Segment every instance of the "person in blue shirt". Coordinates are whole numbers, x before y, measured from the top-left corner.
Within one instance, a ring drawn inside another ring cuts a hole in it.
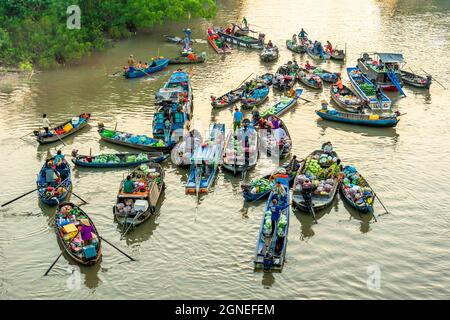
[[[243,114],[236,106],[235,111],[233,118],[233,131],[237,131],[235,130],[240,127],[242,119],[243,119]]]
[[[56,166],[60,166],[64,161],[64,156],[61,151],[62,150],[58,150],[57,153],[54,158],[54,162]]]
[[[272,236],[275,229],[275,225],[278,220],[280,217],[280,215],[281,211],[285,209],[291,205],[288,203],[284,205],[278,205],[278,200],[274,198],[273,200],[272,198],[272,202],[269,206],[269,209],[272,213],[271,217],[272,223],[272,230],[271,234]]]
[[[298,37],[299,35],[300,40],[302,40],[306,38],[306,35],[308,35],[304,29],[302,27],[301,32],[300,30]]]

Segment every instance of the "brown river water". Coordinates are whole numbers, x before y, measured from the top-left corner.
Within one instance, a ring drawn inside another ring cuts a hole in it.
[[[385,299],[450,298],[450,205],[445,201],[450,191],[449,177],[450,93],[434,82],[429,92],[405,87],[407,98],[399,99],[394,95],[395,107],[405,114],[395,129],[373,129],[321,121],[314,113],[321,99],[329,99],[328,84],[323,92],[304,91],[303,97],[314,102],[301,104],[283,116],[293,137],[294,152],[301,159],[325,141],[332,141],[342,161],[358,167],[391,213],[383,215],[384,209],[377,203],[378,222],[352,211],[337,196],[332,207],[317,215],[320,223],[315,225],[309,215],[292,212],[285,266],[281,273],[253,272],[253,259],[264,203],[244,204],[240,191],[240,180],[222,171],[212,193],[201,197],[198,207],[195,196],[185,196],[184,187],[188,172],[165,162],[167,188],[158,215],[120,240],[120,231],[113,219],[112,208],[124,170],[94,171],[73,168],[74,191],[89,202],[84,208],[94,221],[101,235],[135,257],[139,261],[131,262],[104,242],[102,261],[93,267],[79,267],[63,255],[47,278],[42,276],[60,252],[52,226],[53,209],[39,204],[36,193],[0,209],[0,298],[66,299],[270,299]],[[162,34],[182,35],[182,29],[188,25],[193,31],[193,38],[204,41],[193,45],[197,52],[207,52],[207,63],[190,67],[195,98],[194,120],[206,126],[215,121],[231,124],[232,110],[211,111],[209,95],[218,95],[236,86],[249,75],[275,71],[278,66],[294,57],[284,43],[303,26],[313,39],[329,40],[342,49],[347,43],[348,57],[346,65],[355,65],[361,51],[402,52],[409,67],[430,73],[446,87],[450,81],[450,5],[449,1],[378,0],[220,1],[217,17],[212,21],[197,19],[188,22],[168,24],[118,43],[112,48],[88,57],[75,66],[38,73],[29,80],[9,76],[0,80],[0,143],[2,150],[0,158],[0,203],[5,202],[33,188],[37,174],[48,152],[55,152],[58,145],[40,146],[30,137],[22,141],[17,138],[39,126],[41,114],[46,112],[54,124],[84,112],[92,112],[94,120],[90,128],[68,139],[63,150],[68,155],[74,147],[83,153],[127,150],[99,141],[95,123],[101,122],[125,131],[150,134],[154,104],[154,93],[177,67],[172,66],[152,77],[133,81],[110,75],[119,70],[131,53],[143,60],[160,52],[164,56],[174,55],[179,48],[164,41]],[[240,21],[244,16],[281,48],[278,62],[262,64],[256,51],[236,49],[227,57],[217,55],[205,41],[206,27],[212,24],[223,25],[228,21]],[[274,165],[262,162],[247,175],[248,179],[267,173]],[[333,61],[320,64],[324,68],[345,73],[345,65]],[[296,55],[297,61],[304,63],[308,58]],[[267,106],[277,100],[271,93]]]

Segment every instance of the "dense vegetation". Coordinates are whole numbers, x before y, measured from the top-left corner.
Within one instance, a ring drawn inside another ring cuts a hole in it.
[[[18,65],[24,68],[29,68],[33,64],[42,68],[46,68],[78,59],[94,50],[99,50],[105,46],[105,40],[109,38],[117,39],[124,37],[142,28],[146,28],[171,20],[177,20],[192,17],[210,17],[216,12],[215,0],[0,0],[0,65]],[[69,16],[66,11],[70,5],[78,5],[81,10],[81,29],[68,29],[66,23]]]

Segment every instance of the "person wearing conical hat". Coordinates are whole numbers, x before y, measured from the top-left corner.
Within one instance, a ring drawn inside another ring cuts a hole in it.
[[[131,53],[128,59],[128,66],[130,67],[134,67],[135,65],[135,63],[134,58],[132,54]]]
[[[92,238],[92,234],[93,228],[88,219],[80,219],[81,225],[80,233],[81,237],[82,242],[83,240],[83,245],[89,245],[91,242]]]

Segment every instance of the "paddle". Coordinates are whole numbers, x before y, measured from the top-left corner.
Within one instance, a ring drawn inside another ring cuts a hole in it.
[[[110,242],[101,236],[99,236],[99,238],[107,243],[121,253],[131,260],[134,261],[135,261],[137,260],[133,258],[118,248]]]
[[[23,197],[33,192],[38,190],[38,188],[36,188],[32,190],[28,192],[27,192],[20,196],[1,205],[1,207],[3,207],[22,198]]]
[[[316,218],[312,203],[309,205],[309,207],[310,211],[316,224],[318,224],[318,222]]]
[[[233,90],[235,90],[239,88],[240,88],[243,83],[251,76],[254,74],[252,73],[242,81],[236,88],[236,89]]]
[[[76,194],[72,191],[72,194],[79,199],[85,203],[83,204],[85,204],[89,203],[83,199]]]
[[[115,76],[119,73],[124,71],[122,70],[120,70],[112,74],[111,75],[111,76]]]
[[[55,134],[60,141],[65,147],[66,145],[59,136],[60,135],[56,133],[56,132],[55,130]],[[54,128],[53,129],[54,131]]]
[[[374,212],[373,208],[372,206],[372,211],[370,208],[367,202],[366,201],[366,197],[363,197],[363,199],[365,206],[368,210],[369,211],[371,212],[374,218],[375,222],[378,222]]]
[[[122,240],[124,235],[129,231],[134,224],[134,223],[137,219],[137,218],[141,216],[145,211],[142,211],[134,217],[131,223],[129,223],[129,225],[127,229],[122,233],[120,240]]]
[[[32,134],[32,132],[28,133],[18,138],[21,139],[22,139],[27,136]]]
[[[307,102],[308,103],[313,102],[309,100],[301,97],[298,97],[298,98],[303,100]]]
[[[199,200],[199,193],[201,178],[201,171],[199,174],[197,168],[195,168],[195,178],[196,192],[197,202],[197,206],[198,208]],[[201,169],[199,170],[203,170]]]
[[[435,81],[440,85],[446,90],[448,89],[440,83],[437,79],[433,77],[434,82]],[[422,71],[426,74],[432,77],[433,76],[425,71],[426,70],[421,69],[421,71]]]
[[[386,212],[387,213],[389,213],[385,206],[384,205],[381,200],[370,185],[367,181],[366,179],[367,186],[371,189],[371,190],[374,195],[378,200]]]
[[[57,262],[62,255],[64,251],[61,251],[57,258],[55,260],[44,274],[44,276],[47,276],[48,274]],[[68,246],[70,246],[73,241],[78,235],[80,232],[80,230],[78,230],[78,232],[76,234],[69,243]]]

